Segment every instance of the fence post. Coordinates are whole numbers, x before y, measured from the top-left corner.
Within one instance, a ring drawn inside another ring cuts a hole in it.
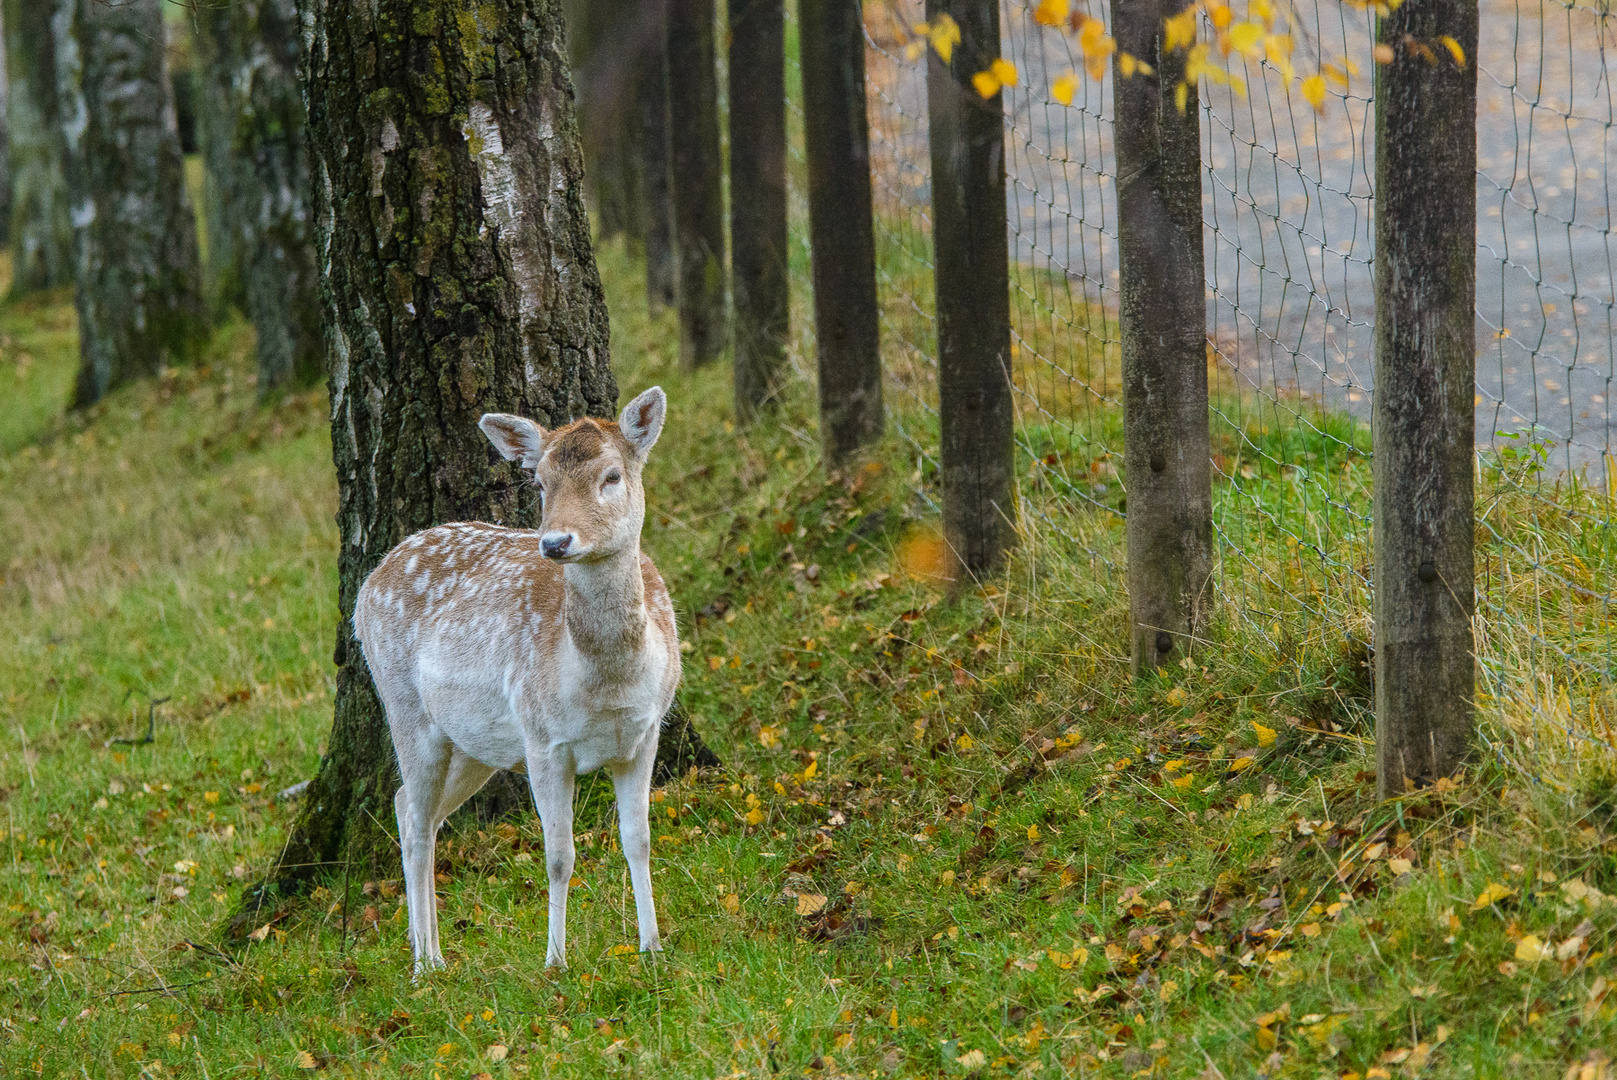
[[[870,165],[865,90],[864,41],[860,0],[799,0],[799,33],[809,190],[810,236],[822,438],[827,468],[839,467],[861,448],[879,439],[883,426]]]
[[[928,0],[926,12],[929,23],[946,14],[957,22],[962,36],[947,65],[935,51],[928,50],[928,124],[939,368],[940,454],[945,536],[961,569],[973,574],[991,570],[1014,543],[1013,412],[1010,359],[1008,238],[1002,91],[984,98],[971,83],[1000,53],[999,0]]]
[[[1379,21],[1378,40],[1393,48],[1393,61],[1376,69],[1374,466],[1375,697],[1379,796],[1387,799],[1454,773],[1468,751],[1473,725],[1473,476],[1475,383],[1477,0],[1430,0],[1403,5]],[[1465,53],[1463,66],[1438,40],[1451,36]]]
[[[1163,50],[1164,18],[1180,12],[1182,0],[1112,0],[1113,33],[1119,52],[1113,75],[1125,441],[1126,516],[1132,669],[1140,677],[1191,647],[1206,615],[1212,560],[1211,484],[1203,227],[1198,97],[1192,84],[1183,111],[1175,103],[1175,91],[1184,78],[1185,53]],[[1121,75],[1122,53],[1147,62],[1155,73]]]
[[[788,293],[783,0],[729,0],[729,65],[731,234],[733,271],[735,407],[738,421],[746,422],[774,400],[783,371],[788,330]]]
[[[681,365],[689,371],[720,356],[727,338],[725,252],[718,105],[714,0],[666,0],[667,82],[670,192],[677,267]]]

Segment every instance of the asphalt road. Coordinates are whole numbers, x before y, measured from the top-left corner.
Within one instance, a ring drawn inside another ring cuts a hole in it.
[[[1497,432],[1531,432],[1554,443],[1552,465],[1603,475],[1601,456],[1612,443],[1613,344],[1617,307],[1613,302],[1612,169],[1617,166],[1617,95],[1608,76],[1607,50],[1617,45],[1617,18],[1547,0],[1483,0],[1479,76],[1477,440],[1481,448],[1501,442]],[[1353,58],[1362,70],[1318,115],[1271,70],[1249,64],[1244,98],[1217,86],[1204,94],[1202,115],[1206,276],[1211,337],[1229,375],[1264,392],[1277,415],[1312,400],[1368,418],[1374,382],[1371,364],[1374,144],[1367,17],[1336,0],[1297,3],[1321,56]],[[1075,302],[1116,307],[1115,197],[1112,178],[1110,81],[1082,80],[1072,108],[1049,100],[1050,81],[1081,64],[1069,39],[1033,23],[1027,7],[1013,1],[1003,12],[1003,53],[1017,65],[1022,80],[1007,93],[1007,167],[1013,255],[1021,264],[1061,274],[1072,296],[1051,306],[1050,319],[1068,318]],[[873,151],[879,204],[923,219],[927,205],[924,66],[871,54]],[[1055,378],[1034,393],[1115,393],[1115,387]],[[920,4],[905,1],[896,10],[919,19]],[[1064,359],[1047,357],[1058,375]]]

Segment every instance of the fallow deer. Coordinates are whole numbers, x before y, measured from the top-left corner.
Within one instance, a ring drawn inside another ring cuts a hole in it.
[[[650,876],[649,790],[661,719],[670,707],[681,673],[679,644],[671,599],[652,561],[639,550],[645,507],[641,471],[665,421],[666,396],[655,386],[629,402],[616,424],[585,418],[551,432],[520,416],[486,413],[478,424],[500,454],[532,472],[543,500],[538,531],[475,523],[446,524],[410,536],[391,551],[361,586],[353,623],[388,721],[403,781],[395,799],[415,971],[441,966],[434,887],[435,836],[443,820],[500,769],[525,765],[543,830],[549,890],[547,965],[565,966],[567,895],[574,864],[572,813],[575,777],[605,767],[614,781],[623,847],[632,878],[641,951],[661,950]]]

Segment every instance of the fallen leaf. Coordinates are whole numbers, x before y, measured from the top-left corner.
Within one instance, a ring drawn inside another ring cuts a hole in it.
[[[1531,963],[1535,963],[1544,957],[1546,950],[1540,939],[1535,935],[1525,935],[1517,942],[1514,956],[1516,960]]]
[[[271,928],[270,924],[266,923],[248,934],[249,941],[257,942],[261,942],[265,940],[269,933]]]
[[[313,1070],[319,1067],[318,1060],[307,1050],[297,1051],[297,1053],[294,1057],[295,1067],[302,1070]]]
[[[1514,890],[1498,883],[1489,883],[1476,899],[1472,906],[1472,911],[1478,911],[1514,894]]]
[[[986,1054],[980,1049],[974,1049],[956,1058],[955,1063],[968,1071],[982,1068],[987,1062]]]
[[[1277,737],[1276,730],[1265,726],[1254,720],[1252,724],[1257,736],[1260,747],[1267,747],[1274,743]]]
[[[508,1047],[503,1044],[496,1043],[487,1047],[485,1051],[485,1055],[488,1060],[496,1063],[504,1060],[508,1054]]]
[[[819,894],[801,893],[796,897],[796,911],[799,916],[811,916],[821,911],[827,905],[827,897]]]

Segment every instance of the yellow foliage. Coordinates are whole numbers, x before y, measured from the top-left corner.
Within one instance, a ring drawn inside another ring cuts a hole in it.
[[[941,14],[930,26],[927,35],[935,51],[946,65],[951,61],[953,47],[961,41],[960,28],[954,19],[947,14]]]
[[[1256,721],[1252,721],[1252,726],[1256,733],[1260,747],[1267,747],[1274,743],[1277,737],[1277,730],[1264,726]]]
[[[1041,25],[1052,27],[1059,27],[1066,21],[1070,11],[1070,0],[1040,0],[1034,12],[1034,20]]]
[[[1301,91],[1304,98],[1317,112],[1323,113],[1326,94],[1325,82],[1322,76],[1316,74],[1303,79],[1301,85]]]
[[[1439,40],[1449,52],[1457,66],[1462,71],[1466,69],[1466,58],[1464,50],[1454,38],[1444,34]]]
[[[1015,65],[1001,58],[997,58],[990,63],[989,71],[1002,86],[1013,86],[1017,84],[1019,76]]]
[[[980,96],[986,99],[991,97],[1000,89],[1000,85],[991,72],[984,71],[976,73],[972,78],[973,86]]]
[[[1070,72],[1059,77],[1052,82],[1050,90],[1052,98],[1064,106],[1072,106],[1078,84],[1077,74]]]
[[[1170,52],[1189,47],[1195,43],[1197,35],[1197,6],[1193,4],[1178,15],[1170,17],[1164,21],[1165,32],[1164,49]]]

